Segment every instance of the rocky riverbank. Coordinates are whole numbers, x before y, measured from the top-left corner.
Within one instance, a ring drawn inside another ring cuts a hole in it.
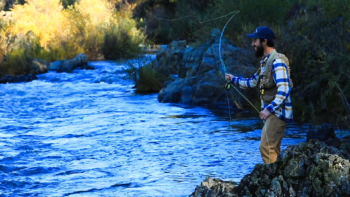
[[[16,76],[6,75],[0,78],[0,83],[12,83],[29,82],[33,80],[37,79],[36,75],[46,73],[49,71],[64,72],[69,73],[73,72],[73,70],[77,68],[86,69],[94,69],[94,67],[88,65],[88,61],[86,55],[82,53],[70,60],[61,60],[53,62],[50,63],[45,60],[41,59],[36,59],[32,61],[32,64],[30,73],[25,75],[20,75]]]
[[[200,186],[197,186],[191,197],[204,197],[253,196],[269,197],[296,196],[336,196],[343,197],[350,196],[350,154],[344,150],[340,150],[317,140],[310,140],[309,142],[287,147],[281,154],[276,162],[272,164],[258,164],[251,173],[245,176],[238,185],[232,182],[223,181],[219,179],[212,179],[209,177],[202,182]]]

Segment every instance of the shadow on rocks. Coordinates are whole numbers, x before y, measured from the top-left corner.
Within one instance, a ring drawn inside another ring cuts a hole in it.
[[[16,76],[6,75],[0,78],[0,84],[13,83],[29,82],[37,79],[36,75],[32,74],[28,74],[26,75],[18,75]]]
[[[341,197],[350,196],[350,176],[349,172],[350,168],[350,155],[346,151],[331,147],[320,141],[316,140],[310,140],[309,142],[287,147],[281,154],[276,162],[272,164],[257,164],[252,172],[244,177],[237,186],[230,182],[225,182],[218,179],[214,179],[208,178],[200,184],[190,196],[193,197],[204,197],[253,196],[261,197],[308,196],[328,196]]]

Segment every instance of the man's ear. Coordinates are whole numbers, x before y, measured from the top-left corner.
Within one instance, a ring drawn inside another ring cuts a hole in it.
[[[267,39],[264,39],[264,41],[262,43],[263,46],[267,46]]]

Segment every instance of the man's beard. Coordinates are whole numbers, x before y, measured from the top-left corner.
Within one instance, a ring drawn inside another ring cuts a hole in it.
[[[264,49],[261,43],[256,47],[255,53],[255,57],[258,58],[262,57],[264,54]]]

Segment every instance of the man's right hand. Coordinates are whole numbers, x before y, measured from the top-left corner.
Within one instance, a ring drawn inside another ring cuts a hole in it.
[[[225,78],[226,80],[231,82],[233,77],[233,75],[231,74],[226,74]]]

